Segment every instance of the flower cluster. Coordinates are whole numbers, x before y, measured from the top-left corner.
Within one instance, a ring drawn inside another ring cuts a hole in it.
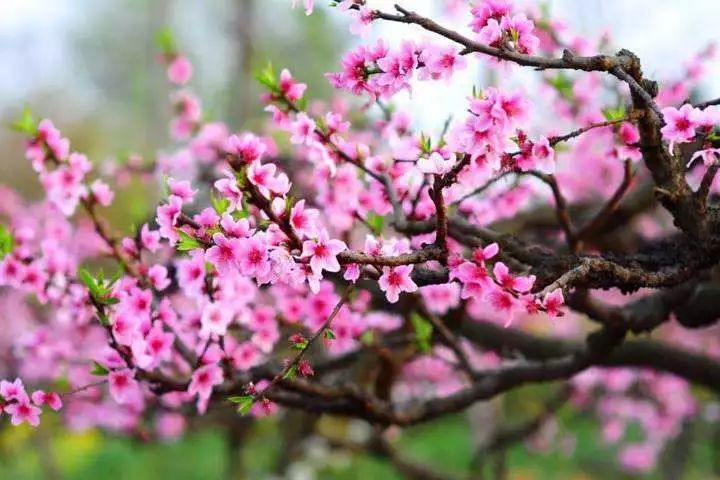
[[[345,55],[342,60],[342,72],[328,74],[327,78],[335,88],[346,90],[356,95],[366,93],[375,98],[387,98],[404,89],[409,89],[416,72],[418,80],[429,80],[450,79],[455,72],[466,68],[467,62],[456,47],[435,45],[430,43],[420,44],[404,40],[398,49],[390,49],[381,39],[373,46],[362,45]]]
[[[401,7],[391,14],[371,9],[364,0],[344,0],[335,6],[354,17],[352,31],[363,35],[370,23],[384,18],[439,29],[443,43],[404,40],[393,46],[384,40],[354,48],[341,60],[341,71],[326,75],[332,86],[378,104],[383,115],[360,123],[346,101],[308,102],[306,86],[285,69],[258,73],[267,120],[262,136],[207,119],[190,85],[194,68],[166,34],[161,37],[174,114],[169,127],[177,146],[147,161],[133,155],[125,167],[92,170],[90,160],[75,151],[51,121],[25,116],[18,125],[28,138],[25,152],[46,192],[42,203],[30,205],[0,188],[0,306],[16,319],[0,337],[0,352],[13,359],[2,376],[24,380],[0,381],[0,410],[14,423],[38,424],[42,405],[58,411],[72,428],[100,427],[121,432],[145,432],[152,415],[157,438],[175,438],[184,431],[187,411],[206,412],[218,399],[236,404],[241,413],[262,417],[318,398],[348,410],[359,404],[367,416],[380,404],[389,423],[406,402],[436,400],[511,385],[503,379],[519,371],[523,384],[539,364],[542,379],[558,365],[567,378],[589,364],[570,369],[566,350],[551,367],[519,358],[514,349],[473,340],[460,328],[478,321],[515,336],[532,323],[559,335],[581,337],[584,317],[611,311],[613,321],[625,321],[623,307],[603,306],[603,294],[592,287],[634,289],[613,280],[613,270],[630,271],[640,260],[612,264],[600,272],[586,272],[588,266],[621,256],[597,254],[613,242],[613,216],[636,177],[651,184],[642,159],[642,112],[627,108],[627,92],[603,84],[598,73],[543,72],[539,86],[543,98],[536,101],[529,90],[510,90],[504,85],[472,89],[462,115],[450,119],[438,133],[416,132],[412,114],[385,104],[416,80],[449,81],[473,59],[491,53],[487,68],[504,69],[507,59],[518,58],[531,65],[544,61],[528,55],[553,54],[565,43],[583,52],[602,42],[581,41],[539,12],[517,13],[507,0],[487,0],[471,6],[473,39],[463,39]],[[630,471],[650,470],[661,450],[700,407],[686,383],[666,374],[624,369],[589,369],[571,381],[574,403],[597,409],[607,442],[622,444],[619,461]],[[714,165],[720,107],[664,104],[661,135],[674,155],[678,144],[700,143],[690,157]],[[115,193],[101,175],[156,181],[165,193],[146,222],[131,231],[115,234],[101,216],[100,207],[111,205]],[[378,372],[375,392],[335,388],[334,382],[312,383],[327,370],[349,363],[367,348],[393,373]],[[634,221],[627,234],[640,239],[669,231],[644,204],[623,210]],[[709,334],[702,340],[675,332],[661,337],[668,343],[702,344],[702,354],[717,354],[720,340]],[[650,435],[636,444],[624,441],[627,426],[637,420]],[[480,369],[504,381],[476,383]],[[99,267],[111,263],[118,273],[107,278]],[[55,391],[38,390],[29,395],[22,381]],[[447,6],[460,12],[468,5],[452,0]],[[302,2],[306,15],[313,12],[315,1]],[[590,201],[608,198],[601,209]]]
[[[493,47],[506,48],[530,55],[535,54],[540,42],[534,31],[535,27],[533,22],[524,14],[512,14],[513,7],[511,3],[506,0],[488,0],[480,3],[472,9],[473,19],[470,26],[478,35],[480,41]]]
[[[713,134],[716,126],[720,125],[720,106],[709,106],[704,109],[696,108],[686,103],[678,109],[673,107],[667,107],[662,110],[665,124],[661,131],[663,137],[669,144],[671,152],[675,145],[689,142],[695,139],[698,134],[703,138],[703,147],[693,154],[691,162],[700,157],[706,166],[715,163],[720,153],[720,149],[713,148],[710,142],[704,141]]]
[[[10,415],[10,420],[13,425],[18,425],[26,423],[32,426],[38,426],[40,422],[41,406],[45,405],[56,412],[62,408],[62,401],[60,397],[57,393],[38,390],[29,395],[20,379],[16,379],[12,382],[5,380],[0,381],[0,412]]]

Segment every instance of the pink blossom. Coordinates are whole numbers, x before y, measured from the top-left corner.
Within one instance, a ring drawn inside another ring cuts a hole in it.
[[[198,191],[193,189],[189,181],[178,181],[171,178],[167,182],[170,195],[178,197],[182,200],[182,203],[191,203],[196,192]]]
[[[140,242],[143,248],[153,253],[157,251],[160,247],[160,232],[151,230],[150,229],[147,224],[143,224],[140,234]]]
[[[348,281],[355,283],[360,277],[360,266],[357,264],[348,264],[343,275],[343,278]]]
[[[232,362],[234,367],[241,371],[246,371],[259,364],[262,358],[262,353],[253,342],[243,342],[232,352]]]
[[[632,444],[623,448],[619,455],[619,459],[624,468],[633,472],[644,473],[653,469],[656,464],[658,453],[657,449],[649,445],[639,444]]]
[[[245,217],[235,221],[230,214],[224,214],[221,219],[220,224],[222,228],[229,237],[242,238],[250,236],[253,232],[247,219]]]
[[[419,288],[419,291],[423,298],[427,309],[432,313],[441,314],[447,313],[450,309],[455,308],[460,305],[460,286],[456,283],[450,283],[446,284],[432,285]]]
[[[301,376],[306,377],[314,376],[315,373],[309,361],[302,359],[304,360],[299,361],[297,366],[298,372]]]
[[[280,74],[278,86],[282,95],[290,101],[295,102],[302,98],[307,87],[306,84],[297,82],[292,76],[288,69],[283,69]]]
[[[418,160],[417,166],[420,171],[427,174],[442,175],[449,172],[456,163],[455,155],[450,155],[450,157],[446,159],[439,152],[433,152],[427,157],[423,157]]]
[[[350,10],[349,13],[353,16],[353,20],[350,26],[350,31],[353,35],[357,35],[364,38],[370,31],[370,25],[375,18],[373,10],[362,4],[357,10]],[[350,3],[346,1],[345,4]]]
[[[201,324],[201,331],[206,334],[215,334],[221,336],[225,335],[227,333],[227,329],[233,319],[233,312],[229,307],[220,303],[209,303],[202,309]]]
[[[629,122],[623,122],[618,129],[618,133],[622,142],[628,145],[634,145],[640,141],[640,135],[638,130],[636,126]]]
[[[491,46],[499,46],[502,40],[503,36],[503,30],[499,23],[496,19],[492,18],[480,29],[479,34],[479,39],[481,42]]]
[[[175,440],[181,437],[186,427],[186,421],[183,415],[179,413],[170,412],[158,415],[155,422],[155,427],[157,434],[161,439],[166,441]]]
[[[244,275],[261,277],[267,274],[270,268],[270,264],[268,260],[268,247],[261,235],[256,234],[252,237],[239,240],[238,260],[237,260],[241,273]]]
[[[495,310],[505,315],[506,315],[505,327],[508,327],[512,322],[515,310],[519,307],[518,301],[508,292],[499,288],[492,288],[487,295],[486,299]]]
[[[473,297],[485,291],[492,283],[486,268],[483,264],[479,264],[472,262],[463,262],[451,271],[451,278],[458,278],[463,285],[463,289],[460,296],[465,299]]]
[[[516,49],[520,52],[526,54],[531,55],[535,53],[539,45],[539,38],[533,33],[534,29],[534,23],[527,18],[525,14],[517,14],[511,17],[506,16],[501,19],[501,26],[505,31],[509,32],[509,36],[512,40]]]
[[[311,145],[315,140],[315,133],[316,123],[304,112],[298,113],[294,122],[292,123],[291,130],[292,135],[290,140],[293,144],[300,145]]]
[[[534,283],[535,277],[531,276],[527,277],[519,276],[516,277],[510,274],[507,266],[502,262],[498,262],[494,264],[493,273],[498,283],[504,288],[513,290],[520,293],[524,293],[529,291]]]
[[[670,143],[671,149],[673,149],[675,144],[688,142],[694,138],[698,124],[695,120],[697,114],[697,110],[687,103],[679,109],[672,107],[667,107],[662,110],[665,123],[661,130],[664,139]]]
[[[717,162],[720,157],[720,148],[706,148],[695,152],[688,163],[688,166],[694,162],[697,158],[701,158],[705,166],[709,166]]]
[[[473,7],[471,11],[473,19],[470,25],[474,32],[480,32],[483,27],[486,26],[489,20],[494,19],[497,23],[505,16],[509,15],[511,11],[511,4],[506,0],[486,0]]]
[[[163,331],[161,327],[157,326],[150,330],[145,339],[145,343],[147,354],[151,357],[152,361],[151,365],[156,365],[162,361],[170,360],[172,351],[172,348],[175,337],[172,333]]]
[[[242,136],[232,135],[226,141],[224,149],[229,153],[236,156],[242,164],[248,165],[259,161],[262,157],[266,150],[266,145],[255,135],[249,133]]]
[[[168,203],[160,206],[157,209],[157,213],[156,220],[159,226],[159,232],[162,237],[166,238],[172,242],[176,242],[179,237],[176,231],[175,226],[182,210],[182,200],[176,196],[170,196]]]
[[[554,159],[555,151],[550,145],[549,141],[546,137],[542,137],[533,143],[531,152],[536,166],[540,171],[547,173],[554,173],[555,168]]]
[[[439,47],[431,46],[424,49],[420,55],[419,60],[423,63],[423,67],[419,71],[418,77],[422,80],[427,79],[450,79],[456,70],[460,70],[466,68],[467,62],[464,56],[460,55],[454,46]]]
[[[12,403],[4,407],[5,412],[11,415],[11,421],[12,425],[16,426],[22,423],[27,423],[32,426],[38,426],[40,422],[39,416],[42,412],[41,409],[31,404],[27,398],[25,398],[16,403]]]
[[[481,248],[477,248],[473,253],[473,260],[481,265],[485,261],[489,260],[496,256],[499,252],[499,246],[497,243],[493,243]]]
[[[276,174],[276,165],[271,163],[262,165],[256,162],[249,167],[247,172],[248,180],[259,188],[269,190],[280,195],[284,195],[288,191],[290,186],[288,178],[282,173]]]
[[[4,380],[0,381],[0,396],[6,401],[15,401],[20,402],[27,401],[29,397],[27,394],[22,381],[18,378],[11,382]]]
[[[180,260],[176,263],[177,267],[177,276],[178,284],[183,291],[188,295],[192,297],[202,292],[205,284],[205,256],[201,250],[196,250],[191,253],[190,259],[186,260]]]
[[[558,288],[547,294],[543,300],[543,306],[548,314],[551,318],[555,318],[561,314],[560,308],[564,303],[564,298],[562,288]]]
[[[148,276],[153,286],[157,291],[161,291],[168,287],[171,282],[168,276],[167,268],[162,265],[153,265],[148,271]]]
[[[101,205],[107,208],[112,202],[114,197],[114,193],[107,184],[102,181],[98,179],[93,182],[90,187],[90,190],[93,196],[93,199]]]
[[[324,269],[330,272],[339,272],[340,266],[336,256],[340,253],[348,248],[345,243],[336,239],[330,239],[326,229],[321,229],[316,239],[306,240],[303,244],[303,249],[302,256],[305,258],[310,258],[310,265],[312,269],[319,276]]]
[[[409,85],[409,81],[418,62],[415,46],[411,41],[404,41],[401,45],[400,50],[396,52],[391,52],[376,61],[377,65],[382,71],[376,78],[377,85],[387,88],[387,93],[393,93]]]
[[[110,394],[117,403],[122,405],[131,401],[139,391],[139,385],[137,381],[134,377],[134,372],[128,369],[111,371],[108,375],[108,381]]]
[[[319,211],[315,209],[305,208],[305,200],[299,200],[292,208],[290,214],[290,223],[296,233],[302,237],[310,237],[317,234],[317,220],[319,216]]]
[[[407,292],[409,293],[417,291],[418,287],[411,278],[411,274],[413,269],[413,265],[402,265],[395,267],[383,267],[382,274],[378,281],[381,290],[385,292],[387,299],[390,303],[396,303],[399,299],[400,292]]]
[[[207,399],[211,396],[213,387],[223,382],[224,378],[222,369],[216,364],[208,364],[199,368],[193,373],[191,381],[188,388],[188,393],[191,395],[197,395],[202,399]]]
[[[190,79],[193,72],[193,67],[189,60],[185,56],[177,55],[171,62],[168,67],[167,72],[168,79],[173,83],[177,85],[185,85]]]
[[[34,404],[38,406],[46,405],[52,409],[52,410],[57,411],[61,409],[63,404],[61,398],[59,394],[54,392],[45,392],[41,390],[36,390],[38,391],[33,392],[31,397]]]
[[[207,250],[205,254],[205,259],[214,265],[220,275],[224,275],[236,271],[239,265],[243,251],[240,239],[226,237],[221,233],[214,233],[213,240],[214,245]]]
[[[129,346],[137,339],[141,337],[140,322],[136,315],[129,310],[121,310],[113,316],[112,323],[112,330],[115,340],[121,345]]]

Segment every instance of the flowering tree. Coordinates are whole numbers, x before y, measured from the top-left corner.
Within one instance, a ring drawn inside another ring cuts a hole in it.
[[[530,383],[559,382],[559,388],[538,417],[507,430],[501,428],[478,450],[478,457],[534,434],[564,402],[598,415],[605,441],[619,444],[619,463],[632,472],[651,470],[665,445],[679,435],[685,423],[702,412],[704,400],[690,384],[720,392],[720,336],[714,324],[720,314],[713,268],[720,258],[720,213],[712,201],[720,186],[716,181],[720,100],[691,103],[690,96],[714,50],[709,48],[690,61],[681,77],[661,84],[644,77],[639,58],[627,50],[605,55],[609,40],[581,38],[539,9],[521,12],[506,0],[447,1],[448,16],[437,21],[397,5],[381,11],[361,0],[331,2],[338,12],[352,17],[351,32],[362,36],[378,22],[413,25],[429,34],[423,41],[363,43],[342,57],[340,71],[326,75],[332,85],[358,99],[355,110],[340,99],[330,105],[307,101],[306,86],[286,71],[264,70],[258,74],[270,118],[264,134],[233,133],[229,126],[203,118],[200,102],[187,87],[193,67],[167,34],[160,38],[169,80],[178,89],[172,94],[174,151],[147,162],[136,156],[94,174],[92,163],[47,119],[38,122],[28,110],[14,126],[27,136],[26,153],[47,195],[40,204],[26,204],[9,189],[1,190],[0,281],[5,318],[2,344],[7,380],[0,382],[0,411],[13,424],[39,425],[42,409],[58,410],[71,428],[98,426],[119,432],[146,431],[163,438],[181,435],[188,417],[235,405],[239,414],[258,418],[292,409],[361,419],[375,428],[364,449],[390,459],[403,473],[420,478],[444,478],[442,473],[406,460],[386,434],[390,426],[407,427],[436,419]],[[414,130],[411,114],[391,108],[391,100],[420,81],[448,84],[471,60],[497,72],[501,82],[469,91],[466,106],[432,135]],[[166,193],[150,219],[130,234],[115,234],[101,216],[115,194],[103,176],[121,181],[131,175],[160,183]],[[505,86],[518,72],[535,70],[537,94]],[[626,438],[627,426],[637,421],[644,431],[641,440]],[[118,272],[106,278],[99,266]]]

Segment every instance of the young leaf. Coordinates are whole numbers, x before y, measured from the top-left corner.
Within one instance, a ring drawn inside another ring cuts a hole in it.
[[[15,121],[10,124],[11,129],[25,134],[29,136],[35,136],[37,132],[37,121],[34,117],[31,110],[28,106],[24,106],[21,117]]]
[[[4,225],[0,224],[0,261],[13,250],[14,246],[14,240],[12,235],[10,231]]]
[[[155,40],[157,44],[164,54],[172,56],[176,54],[176,47],[174,37],[170,28],[166,27],[157,32],[155,36]]]
[[[262,85],[269,89],[273,91],[278,91],[279,89],[274,71],[271,62],[266,67],[255,75],[256,80]]]
[[[97,362],[93,362],[93,367],[90,373],[95,376],[104,376],[108,374],[109,370]]]
[[[254,403],[254,397],[250,395],[244,395],[242,396],[232,396],[228,398],[229,401],[238,405],[237,411],[243,415],[247,415],[252,407]]]
[[[431,343],[430,342],[433,331],[433,327],[431,323],[423,317],[414,311],[410,318],[415,331],[416,339],[419,349],[423,352],[429,352]]]
[[[297,377],[297,372],[298,370],[297,365],[293,365],[283,376],[283,379],[289,379],[291,380]]]
[[[175,248],[179,251],[187,251],[196,249],[202,247],[198,240],[185,232],[185,231],[178,229],[180,239]]]
[[[228,209],[231,205],[231,201],[224,197],[218,197],[213,193],[211,193],[211,200],[213,207],[217,214],[222,216]]]
[[[384,227],[385,218],[384,217],[373,212],[370,212],[367,217],[367,222],[370,227],[373,231],[375,235],[381,235]]]
[[[331,340],[335,340],[336,338],[335,334],[334,333],[330,328],[326,328],[323,333],[323,335],[324,339],[329,341]]]
[[[622,119],[626,116],[625,105],[622,104],[617,107],[613,108],[607,108],[602,111],[604,116],[607,121],[617,121]]]
[[[97,296],[98,290],[98,286],[96,281],[94,277],[85,269],[81,268],[78,273],[78,277],[81,281],[88,289],[93,297]]]
[[[547,80],[550,85],[554,87],[561,96],[568,101],[572,101],[574,97],[572,80],[565,74],[561,72],[554,77]]]

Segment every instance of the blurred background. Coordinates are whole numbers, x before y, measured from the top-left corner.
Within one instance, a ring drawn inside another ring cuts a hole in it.
[[[276,68],[285,67],[309,86],[309,98],[330,99],[332,92],[323,75],[338,68],[340,55],[359,40],[349,35],[346,19],[323,7],[307,18],[301,9],[291,10],[287,0],[0,0],[0,122],[6,126],[27,104],[39,117],[50,117],[77,148],[95,161],[136,153],[148,157],[165,148],[172,148],[167,128],[170,111],[165,73],[157,61],[156,33],[167,25],[196,68],[193,83],[209,116],[227,121],[235,131],[261,126],[264,118],[252,72],[271,61]],[[162,445],[144,443],[141,438],[108,437],[97,431],[70,432],[51,420],[38,430],[0,427],[0,478],[27,479],[159,478],[194,479],[223,478],[243,464],[247,478],[272,478],[283,458],[277,420],[264,420],[249,427],[238,417],[196,424],[183,439]],[[682,63],[713,40],[720,40],[716,23],[720,15],[720,3],[715,0],[674,1],[670,0],[547,0],[553,15],[567,20],[573,30],[595,37],[610,31],[613,45],[626,47],[638,54],[649,77],[664,78],[681,73]],[[627,478],[617,469],[614,452],[601,444],[595,421],[561,410],[556,428],[561,431],[562,444],[546,452],[520,444],[510,450],[503,461],[513,466],[510,479],[589,478]],[[407,454],[447,471],[463,471],[472,457],[472,428],[465,416],[460,415],[410,430],[400,443]],[[402,94],[397,103],[415,112],[419,128],[439,128],[446,117],[460,106],[473,84],[482,83],[481,66],[474,64],[452,88],[440,88],[435,84],[418,85],[411,95]],[[401,478],[381,460],[358,455],[329,454],[322,445],[307,445],[308,460],[291,468],[292,478],[325,478],[334,479]],[[22,136],[2,127],[0,131],[0,184],[12,186],[27,198],[39,198],[37,179],[22,154]],[[145,217],[152,205],[151,196],[136,184],[120,194],[110,215],[117,226],[126,226]],[[719,452],[710,443],[695,449],[687,478],[708,479]],[[510,394],[504,401],[504,416],[532,413],[537,392],[527,388]],[[420,37],[412,27],[376,25],[372,35],[395,39]],[[405,5],[429,14],[440,9],[440,0],[408,0]],[[703,85],[707,98],[720,96],[720,83]],[[322,428],[363,429],[351,422],[338,425],[329,420]],[[717,61],[706,78],[712,82],[720,73]],[[661,470],[646,478],[663,478]]]

